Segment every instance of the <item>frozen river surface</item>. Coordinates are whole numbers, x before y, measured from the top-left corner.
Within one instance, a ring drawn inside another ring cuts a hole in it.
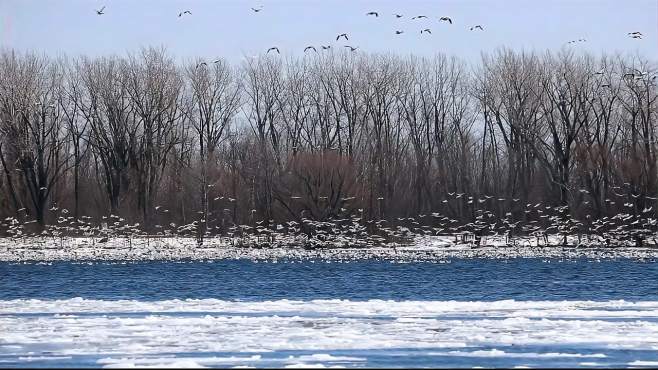
[[[533,259],[455,259],[438,263],[396,263],[372,260],[338,263],[315,261],[266,263],[243,260],[179,263],[167,262],[78,264],[65,262],[46,264],[20,264],[0,263],[0,367],[127,367],[131,366],[260,367],[642,367],[658,367],[658,263],[625,259],[564,261]]]

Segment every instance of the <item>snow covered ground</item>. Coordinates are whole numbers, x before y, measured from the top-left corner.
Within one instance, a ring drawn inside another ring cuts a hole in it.
[[[535,237],[517,238],[514,246],[507,246],[503,237],[491,237],[484,239],[482,246],[476,246],[469,242],[465,243],[457,240],[454,235],[441,236],[418,236],[411,243],[403,245],[392,243],[369,247],[355,247],[344,237],[336,238],[329,248],[304,249],[300,247],[291,247],[286,242],[293,242],[292,237],[279,236],[277,243],[264,248],[236,247],[236,239],[214,238],[206,239],[203,246],[198,246],[194,238],[179,237],[133,238],[117,237],[101,243],[98,238],[0,238],[0,261],[10,262],[76,260],[81,261],[120,260],[132,261],[153,260],[209,260],[242,258],[275,260],[283,258],[300,259],[326,259],[335,261],[374,258],[410,261],[437,260],[451,258],[504,258],[527,257],[554,258],[615,258],[619,257],[649,259],[658,258],[658,248],[641,248],[626,246],[600,247],[600,243],[593,238],[583,238],[579,246],[562,247],[560,237],[549,237],[547,246]],[[575,237],[569,237],[569,244],[576,245]]]
[[[658,302],[595,301],[519,301],[507,300],[494,302],[349,300],[270,301],[250,302],[216,300],[108,301],[75,298],[63,300],[0,300],[0,366],[61,366],[65,365],[115,367],[149,366],[220,367],[270,366],[287,367],[440,366],[474,367],[479,366],[532,367],[589,366],[656,366],[658,359]]]

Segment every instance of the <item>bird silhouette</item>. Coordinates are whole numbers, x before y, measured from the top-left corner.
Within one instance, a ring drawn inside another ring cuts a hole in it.
[[[278,53],[280,54],[280,51],[278,47],[272,47],[268,49],[267,53],[269,53],[269,52],[274,50]]]
[[[392,14],[395,15],[396,18],[400,18],[404,16],[400,14]]]
[[[192,14],[189,10],[185,10],[187,11],[180,12],[178,16],[178,17],[182,17],[185,14],[193,15]]]
[[[398,30],[397,30],[394,32],[398,35],[404,33],[404,31]]]
[[[371,12],[366,13],[366,15],[373,15],[377,17],[378,17],[378,12],[371,11]]]
[[[262,10],[264,8],[261,6],[257,8],[253,8],[253,7],[251,8],[253,12],[254,11],[256,13]]]
[[[430,29],[428,28],[426,29],[424,29],[420,31],[421,34],[425,33],[425,32],[430,34],[432,33]]]
[[[470,28],[471,31],[477,29],[483,30],[483,27],[481,25],[477,25]]]
[[[101,15],[105,14],[104,12],[105,6],[103,6],[100,10],[96,10],[97,15]]]
[[[327,46],[322,45],[322,49],[325,50],[327,50],[331,48],[331,45],[327,45]]]
[[[453,23],[451,19],[452,18],[446,17],[442,17],[438,20],[442,21],[446,21],[450,23],[451,24]]]
[[[423,15],[419,15],[411,18],[413,19],[411,20],[416,19],[426,18],[428,17]]]
[[[340,34],[336,37],[336,41],[337,41],[342,37],[346,38],[345,39],[345,40],[349,40],[348,35],[345,33],[341,34]]]
[[[197,63],[196,68],[199,68],[201,66],[207,66],[207,63],[206,62],[202,62],[198,64]]]
[[[349,50],[353,52],[355,51],[359,48],[358,47],[354,47],[349,45],[344,45],[344,47],[347,47],[351,49]]]
[[[311,49],[317,53],[317,51],[315,47],[313,46],[308,46],[304,49],[304,53],[305,52]]]

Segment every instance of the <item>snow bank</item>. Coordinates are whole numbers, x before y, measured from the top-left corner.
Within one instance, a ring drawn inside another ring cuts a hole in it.
[[[267,247],[237,247],[237,239],[221,238],[206,239],[200,247],[193,238],[178,237],[134,238],[114,238],[102,243],[97,238],[0,238],[0,261],[12,262],[41,261],[45,262],[66,260],[81,261],[96,261],[193,260],[244,259],[260,260],[293,259],[322,259],[336,261],[347,261],[357,259],[385,259],[403,261],[434,261],[455,258],[614,258],[622,257],[626,258],[653,259],[658,257],[658,248],[612,247],[607,248],[595,247],[595,244],[572,247],[561,246],[561,239],[555,238],[549,240],[549,245],[538,244],[535,238],[519,238],[516,242],[516,246],[508,246],[504,242],[504,238],[485,238],[483,246],[476,246],[471,243],[463,243],[454,236],[418,236],[411,243],[403,245],[390,243],[383,246],[355,247],[344,240],[329,244],[330,248],[305,249],[300,247],[290,247],[284,239]]]

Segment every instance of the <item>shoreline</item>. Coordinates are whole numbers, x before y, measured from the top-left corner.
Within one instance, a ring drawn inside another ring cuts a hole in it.
[[[281,236],[276,243],[241,245],[245,239],[223,237],[206,239],[201,247],[193,237],[132,237],[115,237],[100,243],[100,238],[84,237],[46,237],[0,238],[0,262],[21,263],[67,261],[75,262],[148,261],[207,261],[232,259],[237,260],[244,259],[262,261],[295,260],[321,260],[341,262],[374,259],[404,262],[443,261],[453,258],[484,258],[497,259],[520,258],[575,259],[581,258],[598,259],[631,258],[641,260],[658,259],[658,246],[639,247],[626,245],[606,246],[596,242],[594,238],[588,238],[587,243],[562,245],[562,236],[547,238],[548,244],[543,244],[535,237],[514,238],[514,245],[507,244],[504,237],[487,238],[478,246],[471,242],[461,242],[456,235],[418,236],[405,243],[383,243],[376,246],[368,245],[362,241],[342,237],[310,247],[304,247],[292,236]],[[577,236],[569,236],[568,242],[577,241]]]

